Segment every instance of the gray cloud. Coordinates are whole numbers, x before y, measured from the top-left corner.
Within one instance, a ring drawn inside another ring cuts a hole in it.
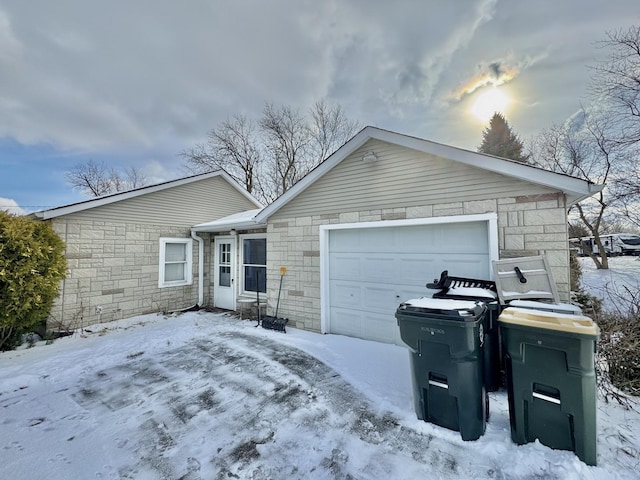
[[[465,81],[463,85],[450,94],[450,98],[455,101],[459,101],[483,87],[488,86],[499,86],[510,82],[522,74],[522,72],[548,57],[548,51],[534,56],[526,55],[517,59],[512,55],[499,59],[488,62],[482,62],[478,64],[472,77]]]
[[[3,74],[0,96],[0,138],[10,138],[27,145],[48,144],[63,152],[84,153],[135,152],[141,161],[158,161],[160,148],[170,149],[171,163],[182,149],[203,139],[207,131],[226,117],[238,112],[258,116],[265,102],[283,103],[304,109],[320,97],[342,104],[349,115],[363,122],[446,141],[470,135],[460,101],[479,87],[500,82],[517,82],[523,93],[523,105],[535,105],[552,115],[564,102],[544,103],[550,92],[561,90],[550,82],[562,77],[566,83],[585,82],[585,48],[604,35],[605,28],[594,23],[608,18],[609,26],[630,15],[635,2],[624,0],[605,7],[595,0],[563,2],[539,1],[535,6],[494,0],[467,0],[448,2],[417,0],[382,1],[342,0],[289,2],[284,0],[235,2],[202,0],[183,2],[141,0],[101,2],[33,0],[0,4],[0,64]],[[557,72],[542,72],[552,60],[561,65]],[[574,91],[565,89],[562,95],[575,106],[580,101],[569,97]],[[458,124],[463,130],[455,132],[440,126]],[[442,97],[456,101],[441,103]]]

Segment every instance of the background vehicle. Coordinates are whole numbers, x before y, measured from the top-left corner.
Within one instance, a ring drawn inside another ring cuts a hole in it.
[[[601,242],[608,256],[627,255],[640,255],[640,235],[622,233],[600,235]],[[599,249],[593,237],[581,237],[579,238],[570,238],[569,241],[571,249],[575,251],[581,256],[585,256],[589,254],[589,250],[595,254],[600,255]]]

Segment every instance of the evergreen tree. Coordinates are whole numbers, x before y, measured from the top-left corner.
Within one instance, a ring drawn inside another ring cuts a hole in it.
[[[66,277],[67,263],[64,253],[65,244],[54,231],[50,223],[36,220],[26,216],[17,216],[0,210],[0,351],[11,348],[13,342],[19,334],[29,332],[48,316],[59,291],[60,281]]]
[[[521,162],[527,162],[529,156],[523,153],[524,147],[523,143],[518,136],[511,128],[505,118],[501,113],[496,112],[491,119],[488,127],[483,130],[483,142],[478,148],[478,152],[488,154]]]

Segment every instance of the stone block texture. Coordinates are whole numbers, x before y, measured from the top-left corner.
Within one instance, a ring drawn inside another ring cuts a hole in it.
[[[183,226],[179,227],[81,220],[71,220],[63,217],[52,221],[54,229],[66,243],[66,254],[68,262],[68,276],[61,284],[59,297],[56,301],[47,323],[47,328],[52,330],[81,328],[88,325],[116,320],[146,313],[171,311],[188,307],[197,302],[198,296],[197,274],[198,270],[198,242],[193,241],[193,284],[185,286],[158,288],[159,262],[159,241],[160,237],[190,238],[190,230]]]
[[[499,254],[501,258],[519,257],[543,254],[547,256],[562,301],[569,301],[569,268],[567,218],[562,194],[523,196],[409,207],[404,209],[355,211],[331,215],[316,215],[304,218],[279,216],[268,224],[267,268],[268,272],[268,301],[270,306],[276,303],[277,289],[273,288],[279,281],[278,268],[285,264],[288,269],[284,280],[278,315],[290,318],[290,324],[307,330],[320,331],[320,260],[319,227],[326,224],[367,222],[397,219],[427,218],[448,215],[457,215],[496,212],[498,217]]]

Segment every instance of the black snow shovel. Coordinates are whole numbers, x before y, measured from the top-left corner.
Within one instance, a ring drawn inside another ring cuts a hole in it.
[[[278,318],[279,303],[281,294],[283,278],[286,272],[286,267],[282,266],[280,269],[280,282],[276,308],[274,316],[266,316],[261,319],[261,324],[263,328],[268,329],[279,331],[286,333],[285,327],[288,322],[287,318]],[[259,321],[260,324],[260,318]]]

